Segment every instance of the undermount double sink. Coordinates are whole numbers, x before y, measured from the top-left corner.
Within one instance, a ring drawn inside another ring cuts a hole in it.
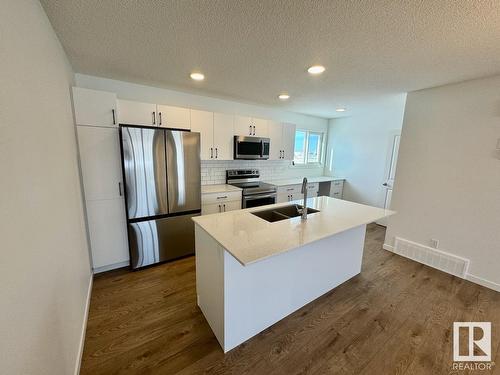
[[[252,214],[261,218],[269,222],[275,222],[301,216],[302,214],[302,205],[292,204],[294,205],[290,205],[259,211],[251,212]],[[307,208],[307,213],[309,214],[319,212],[319,210]]]

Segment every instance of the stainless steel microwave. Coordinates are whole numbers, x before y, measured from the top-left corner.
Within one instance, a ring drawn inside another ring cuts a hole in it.
[[[264,160],[269,159],[270,142],[270,138],[266,138],[247,136],[234,136],[234,159],[257,160]]]

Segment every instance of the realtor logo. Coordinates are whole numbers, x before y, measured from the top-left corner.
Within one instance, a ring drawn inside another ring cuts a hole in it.
[[[457,362],[468,361],[472,362],[491,361],[491,322],[454,322],[453,327],[453,360]]]

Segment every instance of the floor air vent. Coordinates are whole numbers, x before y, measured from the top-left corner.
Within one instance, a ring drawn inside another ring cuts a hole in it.
[[[437,269],[462,278],[466,276],[469,263],[469,260],[449,253],[426,246],[410,241],[397,237],[395,240],[394,253],[395,253]]]

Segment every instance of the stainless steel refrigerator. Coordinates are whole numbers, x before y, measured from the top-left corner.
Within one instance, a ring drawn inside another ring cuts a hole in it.
[[[120,125],[120,134],[122,153],[122,162],[124,178],[128,233],[131,267],[134,269],[177,258],[194,253],[194,224],[190,218],[201,214],[200,139],[199,133],[195,133],[148,127]]]

